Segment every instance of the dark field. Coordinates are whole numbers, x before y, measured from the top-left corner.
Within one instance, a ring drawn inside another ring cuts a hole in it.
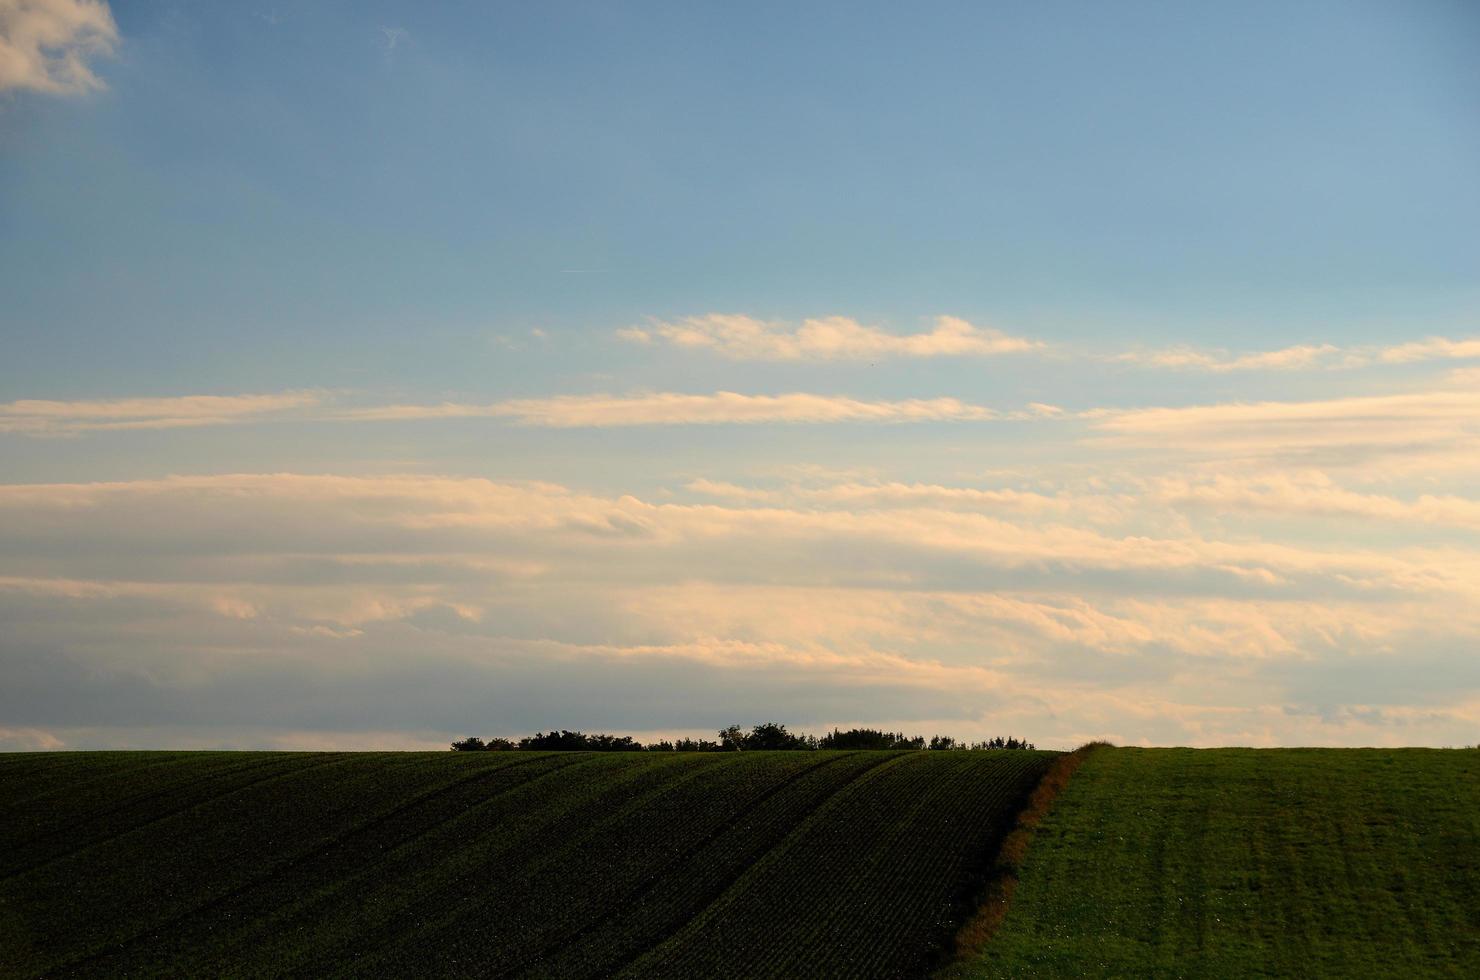
[[[953,977],[1125,976],[1480,977],[1480,752],[1473,750],[1266,750],[1105,749],[1094,752],[1069,782],[1029,848],[1006,920],[981,959]]]
[[[423,754],[93,753],[0,756],[0,974],[4,976],[237,975],[779,977],[920,975],[948,945],[1017,809],[1054,756],[1030,752],[751,752],[710,754],[466,753]]]

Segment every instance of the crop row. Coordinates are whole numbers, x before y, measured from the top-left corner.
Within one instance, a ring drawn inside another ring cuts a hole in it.
[[[0,815],[25,817],[4,827],[0,880],[0,976],[232,975],[461,975],[541,977],[889,974],[918,969],[961,913],[973,872],[988,862],[1004,827],[1048,760],[1042,753],[749,752],[734,754],[477,753],[473,754],[147,754],[51,757],[39,763],[0,757]]]
[[[397,805],[402,799],[459,777],[458,768],[427,765],[425,757],[390,753],[382,755],[325,755],[197,803],[188,793],[183,804],[158,818],[93,843],[0,882],[0,938],[26,971],[49,972],[77,959],[100,954],[209,903]]]
[[[522,782],[469,801],[447,801],[438,818],[415,833],[349,862],[349,874],[338,867],[314,881],[312,867],[302,869],[301,882],[273,879],[255,897],[259,915],[233,923],[210,944],[182,945],[168,971],[183,974],[202,972],[222,958],[238,964],[258,964],[264,972],[323,975],[364,962],[387,949],[411,942],[443,920],[445,907],[461,893],[478,893],[491,871],[539,850],[538,839],[554,831],[570,834],[686,765],[683,757],[557,755]],[[275,909],[269,907],[275,896],[282,901]]]
[[[455,906],[443,902],[447,917],[416,943],[398,946],[385,959],[371,964],[371,972],[399,974],[434,956],[432,968],[457,972],[476,962],[479,973],[494,976],[510,970],[591,921],[613,913],[628,894],[662,874],[664,868],[777,786],[830,761],[809,755],[775,756],[743,754],[724,756],[720,765],[696,766],[648,794],[632,800],[565,840],[550,839],[482,881],[471,902]]]
[[[789,783],[781,785],[761,805],[749,807],[707,839],[657,872],[645,887],[626,897],[612,915],[589,924],[524,967],[521,977],[607,977],[678,930],[821,805],[873,769],[892,760],[890,756],[878,753],[861,753],[832,760]]]
[[[447,770],[452,779],[425,786],[398,802],[396,806],[349,826],[317,847],[283,862],[265,863],[260,873],[234,890],[195,907],[141,935],[71,968],[100,975],[204,972],[231,945],[244,947],[234,955],[242,960],[260,959],[271,944],[263,944],[263,929],[277,930],[312,898],[328,889],[340,894],[356,880],[375,871],[386,853],[433,832],[454,815],[509,793],[579,761],[575,758],[552,755],[509,756]],[[192,954],[209,953],[208,961],[191,963]]]
[[[921,968],[961,914],[956,906],[969,896],[972,874],[988,861],[1020,802],[1047,764],[1043,755],[974,754],[958,756],[912,755],[863,779],[820,810],[681,932],[631,966],[630,976],[892,975]]]
[[[324,761],[311,755],[269,755],[222,753],[193,758],[184,753],[140,760],[137,765],[83,765],[66,782],[12,803],[0,810],[0,877],[6,877],[122,835],[147,824],[266,779]]]

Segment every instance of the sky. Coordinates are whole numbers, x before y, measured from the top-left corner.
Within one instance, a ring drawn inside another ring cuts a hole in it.
[[[1461,0],[1383,2],[475,3],[0,0],[0,748],[415,748],[558,727],[665,737],[773,720],[807,731],[859,725],[978,738],[1011,733],[1057,749],[1096,739],[1159,745],[1459,745],[1480,739],[1480,8]]]

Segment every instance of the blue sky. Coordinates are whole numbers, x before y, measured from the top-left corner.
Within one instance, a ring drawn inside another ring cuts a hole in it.
[[[448,734],[564,724],[683,732],[774,714],[803,727],[869,722],[986,735],[1006,725],[1057,745],[1088,737],[1203,743],[1463,742],[1480,722],[1480,682],[1471,665],[1480,583],[1480,233],[1480,14],[1468,3],[1036,4],[201,4],[0,0],[0,542],[0,604],[17,623],[0,648],[17,683],[0,703],[0,740],[15,744],[432,744]],[[317,692],[267,722],[255,711],[287,691]],[[191,703],[242,706],[206,725]],[[633,692],[616,711],[601,684]]]

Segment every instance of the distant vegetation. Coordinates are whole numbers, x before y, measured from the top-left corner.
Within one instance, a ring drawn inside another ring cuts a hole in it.
[[[630,737],[562,730],[514,739],[469,737],[450,744],[455,751],[593,751],[706,752],[750,750],[1034,750],[1034,744],[1010,736],[972,742],[960,741],[948,736],[933,736],[927,740],[923,735],[907,736],[903,733],[861,728],[840,731],[836,729],[820,738],[812,735],[790,733],[785,725],[770,722],[756,725],[747,733],[737,724],[718,731],[718,740],[696,739],[663,740],[645,745]]]
[[[955,924],[968,915],[1003,834],[1055,755],[1037,752],[746,752],[720,753],[110,753],[0,754],[0,977],[251,976],[560,977],[891,977],[923,975],[950,943]]]
[[[1105,748],[1092,752],[1067,784],[1017,863],[1017,884],[1003,921],[975,961],[954,968],[953,978],[1128,976],[1480,977],[1480,762],[1472,751],[1413,749],[1222,749],[1218,750]]]

